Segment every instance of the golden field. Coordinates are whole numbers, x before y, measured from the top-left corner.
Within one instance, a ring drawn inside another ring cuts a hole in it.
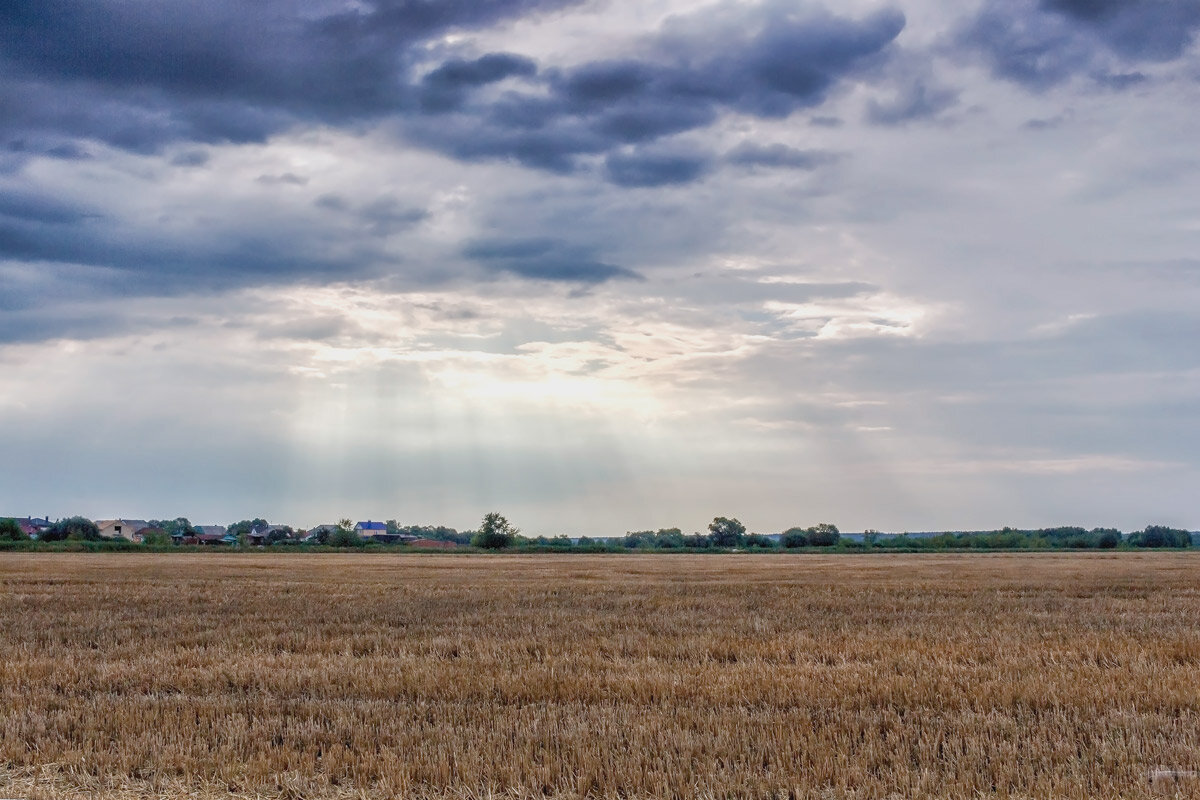
[[[1149,769],[1200,769],[1200,554],[1123,552],[1111,554],[949,555],[546,555],[0,554],[0,797],[566,798],[947,797],[1111,798],[1197,793],[1197,779],[1151,787]]]

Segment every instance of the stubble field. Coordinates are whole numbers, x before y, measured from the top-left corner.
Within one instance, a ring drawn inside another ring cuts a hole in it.
[[[1094,798],[1151,796],[1150,768],[1200,768],[1200,556],[1177,553],[1004,555],[771,556],[129,555],[0,555],[0,797],[262,797],[563,798],[828,797],[980,797]],[[1195,780],[1177,786],[1188,797]]]

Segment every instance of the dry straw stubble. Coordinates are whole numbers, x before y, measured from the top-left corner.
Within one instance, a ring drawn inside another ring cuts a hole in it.
[[[9,555],[1,561],[0,795],[44,797],[556,797],[1150,797],[1150,768],[1200,768],[1200,558],[1185,553],[975,556],[459,556],[206,554],[188,555]]]

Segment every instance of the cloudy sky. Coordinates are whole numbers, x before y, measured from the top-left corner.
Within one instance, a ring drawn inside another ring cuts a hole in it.
[[[8,0],[0,14],[0,514],[162,517],[221,523],[254,515],[302,526],[349,516],[470,527],[497,509],[530,534],[608,534],[667,525],[699,530],[715,515],[736,516],[759,532],[829,520],[844,529],[917,530],[1067,524],[1200,526],[1200,47],[1200,0],[777,1],[581,0]]]

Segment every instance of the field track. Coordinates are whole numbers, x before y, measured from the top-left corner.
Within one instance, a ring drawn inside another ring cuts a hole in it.
[[[0,797],[129,799],[154,797],[399,798],[993,797],[1098,798],[1155,796],[1150,769],[1200,770],[1200,553],[961,555],[550,555],[0,554]],[[1184,780],[1168,791],[1200,797],[1199,780]]]

